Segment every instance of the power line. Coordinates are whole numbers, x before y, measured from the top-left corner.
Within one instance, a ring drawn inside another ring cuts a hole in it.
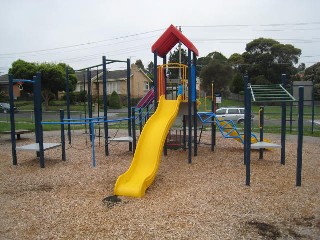
[[[60,59],[59,62],[66,62],[71,63],[85,61],[95,59],[98,57],[103,55],[108,56],[116,56],[130,53],[135,52],[144,51],[151,48],[147,48],[143,46],[139,46],[141,47],[128,48],[111,51],[102,53],[100,53],[89,55],[79,57],[75,57],[66,59]]]
[[[316,25],[320,25],[320,22],[300,22],[296,23],[281,23],[263,24],[225,24],[207,25],[183,25],[180,27],[189,28],[217,28],[221,27],[225,28],[234,27],[271,27],[290,26],[299,26]]]
[[[139,33],[132,34],[119,37],[112,38],[103,40],[96,41],[85,43],[76,44],[72,45],[59,47],[53,48],[44,49],[38,50],[29,51],[21,52],[8,53],[0,54],[0,56],[16,55],[21,54],[39,53],[42,52],[58,50],[76,47],[86,46],[94,44],[96,44],[104,42],[116,40],[120,40],[131,37],[136,36],[143,35],[155,32],[165,30],[163,29],[159,29],[155,30]]]
[[[319,57],[320,57],[320,55],[302,55],[304,56],[299,56],[305,58]]]
[[[137,38],[129,40],[118,42],[111,43],[99,45],[86,47],[78,49],[73,49],[56,52],[49,52],[33,53],[33,52],[29,54],[19,55],[20,58],[24,57],[28,57],[28,55],[36,56],[40,56],[52,54],[59,54],[71,52],[77,52],[95,48],[102,48],[102,47],[118,45],[131,42],[142,40],[150,39],[155,37],[158,35],[154,35],[150,36],[142,38]],[[9,58],[16,58],[16,55],[8,56],[1,56],[0,54],[0,59]]]

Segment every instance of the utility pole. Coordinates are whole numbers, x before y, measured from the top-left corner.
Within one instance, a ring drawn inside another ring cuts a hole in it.
[[[179,41],[179,46],[178,44],[179,48],[179,64],[181,64],[181,41]],[[179,78],[180,82],[182,77],[181,76],[181,69],[179,66]],[[182,32],[181,30],[181,26],[179,26],[179,31]]]

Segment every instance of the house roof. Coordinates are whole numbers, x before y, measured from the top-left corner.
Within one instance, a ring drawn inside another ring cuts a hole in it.
[[[151,49],[153,53],[157,52],[158,56],[163,57],[179,42],[183,43],[184,45],[198,56],[199,54],[197,49],[190,40],[187,39],[177,28],[172,25],[170,25],[168,29],[163,33],[157,41],[153,44]]]
[[[0,83],[3,83],[8,84],[9,81],[8,74],[3,74],[5,75],[1,75],[0,78]]]
[[[127,70],[117,70],[113,71],[107,71],[107,78],[108,80],[113,79],[126,79],[127,75]],[[76,72],[76,76],[79,81],[83,80],[83,78],[87,79],[87,73],[85,72]],[[92,80],[96,80],[97,72],[96,70],[91,70],[91,78]],[[102,70],[98,70],[98,75],[99,81],[102,75]]]
[[[116,70],[112,71],[108,71],[107,74],[107,78],[110,79],[118,79],[127,78],[127,70]]]
[[[115,70],[113,71],[107,71],[107,81],[124,80],[128,79],[127,78],[127,70]],[[83,82],[83,78],[87,79],[87,75],[86,72],[76,72],[76,76],[80,84]],[[95,70],[91,70],[91,80],[94,81],[96,80],[97,75],[97,71]],[[135,71],[141,72],[149,81],[152,81],[142,68],[140,68]],[[102,70],[98,70],[98,80],[101,81],[103,72]],[[131,71],[131,78],[135,72],[132,68]]]
[[[0,78],[0,86],[5,87],[7,87],[9,84],[9,75],[7,74],[3,74],[5,75],[1,75]]]
[[[149,81],[153,82],[153,81],[142,68],[141,69],[140,67],[138,71],[142,73]]]

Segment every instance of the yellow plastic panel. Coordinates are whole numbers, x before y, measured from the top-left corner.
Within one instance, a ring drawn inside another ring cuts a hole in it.
[[[151,185],[156,175],[160,163],[163,146],[169,130],[175,119],[178,113],[181,97],[179,96],[177,100],[167,100],[161,95],[157,110],[146,123],[139,138],[132,162],[128,170],[123,174],[119,176],[116,182],[114,190],[114,195],[137,197],[143,197],[147,188]]]

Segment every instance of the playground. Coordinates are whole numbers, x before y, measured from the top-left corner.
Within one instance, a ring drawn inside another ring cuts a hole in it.
[[[241,128],[232,121],[219,118],[215,113],[216,107],[212,89],[212,102],[210,111],[203,112],[197,111],[201,102],[197,99],[196,82],[196,59],[199,50],[180,32],[172,24],[150,48],[154,54],[154,85],[135,106],[131,106],[130,60],[110,60],[103,56],[101,64],[79,70],[83,75],[83,85],[88,87],[88,118],[70,118],[68,81],[69,71],[66,67],[66,98],[67,114],[60,110],[59,121],[42,121],[41,92],[41,72],[37,73],[32,80],[9,77],[10,115],[10,137],[1,139],[0,147],[1,187],[1,205],[0,238],[7,239],[164,239],[170,238],[185,239],[285,239],[289,238],[316,239],[320,233],[319,148],[320,138],[303,136],[304,87],[299,86],[299,98],[298,102],[285,88],[287,75],[281,74],[282,84],[266,85],[252,85],[248,76],[244,75],[244,123]],[[93,114],[92,108],[91,79],[92,68],[98,74],[100,66],[103,86],[103,105],[107,103],[107,65],[116,62],[127,64],[127,118],[109,119],[107,107],[103,108],[103,116]],[[34,107],[35,133],[23,132],[23,138],[17,136],[22,131],[15,127],[13,84],[33,83],[34,89]],[[264,105],[259,108],[259,134],[252,132],[252,103],[281,103],[281,128],[278,134],[264,133]],[[179,41],[188,48],[188,65],[167,63],[166,55]],[[297,103],[298,115],[298,135],[286,135],[286,104]],[[181,71],[181,79],[169,84],[166,72],[170,67]],[[60,131],[43,131],[43,125],[60,125]],[[159,56],[164,60],[162,65],[156,64]],[[74,129],[75,125],[84,125],[85,129]],[[125,129],[119,128],[122,122],[128,123]],[[109,126],[119,124],[118,130]],[[69,140],[66,144],[66,131]]]
[[[11,162],[11,144],[9,136],[2,138],[0,146],[0,187],[1,203],[0,238],[5,239],[166,239],[174,237],[178,239],[236,239],[240,238],[251,239],[317,239],[320,231],[320,177],[319,170],[320,138],[304,137],[304,155],[301,187],[295,186],[297,136],[287,135],[287,150],[286,165],[280,165],[280,149],[273,149],[266,152],[263,160],[259,160],[259,151],[252,151],[251,156],[252,179],[250,187],[244,185],[245,166],[243,162],[243,146],[240,142],[217,135],[217,149],[212,153],[209,145],[199,144],[199,153],[192,164],[186,164],[187,156],[185,150],[168,150],[168,155],[163,157],[155,181],[149,188],[143,198],[120,197],[121,202],[104,201],[105,197],[112,196],[116,179],[129,167],[132,160],[132,152],[126,151],[127,143],[121,142],[112,146],[112,156],[104,157],[104,147],[96,146],[97,167],[91,168],[90,147],[85,148],[85,137],[75,137],[72,146],[67,149],[69,157],[67,161],[60,161],[61,149],[56,147],[45,152],[46,168],[39,168],[39,162],[33,152],[18,152],[19,166],[14,166]],[[60,132],[45,132],[45,138],[53,142],[60,140]],[[26,133],[19,144],[32,143],[34,133]],[[204,131],[202,138],[203,143],[210,142],[210,131]],[[265,135],[280,144],[280,135]]]

